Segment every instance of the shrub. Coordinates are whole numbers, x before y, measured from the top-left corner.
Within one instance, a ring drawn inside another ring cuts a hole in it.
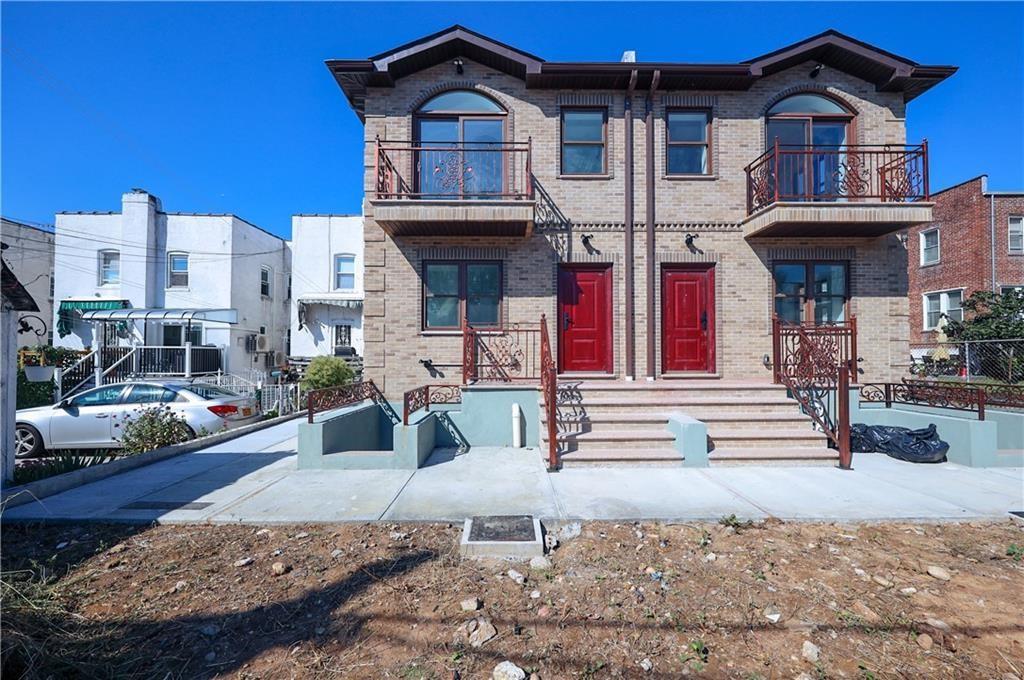
[[[27,380],[23,369],[19,369],[17,375],[17,388],[16,405],[18,409],[31,408],[55,403],[54,399],[55,385],[53,380],[42,382],[31,382]],[[80,353],[66,348],[42,345],[34,347],[25,347],[21,348],[37,354],[26,354],[25,359],[25,365],[44,365],[68,368],[80,359]]]
[[[20,461],[15,469],[13,476],[13,483],[19,485],[56,475],[63,474],[94,465],[105,463],[112,460],[117,456],[111,455],[82,455],[63,452],[49,457]]]
[[[52,379],[44,382],[31,382],[27,379],[24,369],[19,369],[17,373],[16,402],[17,409],[30,408],[47,405],[54,403],[55,384]]]
[[[339,357],[325,356],[319,356],[312,359],[302,382],[303,391],[339,386],[350,383],[354,377],[354,373],[345,361]]]
[[[137,409],[135,414],[123,427],[120,439],[125,453],[139,453],[187,441],[192,437],[192,433],[183,418],[164,405]]]

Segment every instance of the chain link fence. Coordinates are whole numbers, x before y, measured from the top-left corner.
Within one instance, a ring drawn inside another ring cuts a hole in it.
[[[1004,340],[956,341],[911,344],[911,377],[916,379],[961,381],[967,383],[1015,385],[1024,385],[1024,338]]]

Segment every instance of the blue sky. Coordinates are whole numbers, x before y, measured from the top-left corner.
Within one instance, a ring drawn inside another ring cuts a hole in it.
[[[160,196],[167,211],[232,212],[287,237],[293,212],[343,213],[360,211],[362,127],[322,62],[331,57],[366,57],[457,22],[549,60],[617,60],[624,49],[636,49],[641,60],[739,62],[831,27],[922,63],[958,65],[960,72],[909,105],[908,141],[930,140],[932,188],[939,188],[988,172],[992,189],[1024,188],[1024,3],[800,3],[556,4],[454,3],[450,4],[366,3],[1,3],[2,52],[2,115],[0,208],[5,216],[47,223],[61,210],[118,210],[120,193],[141,186]]]

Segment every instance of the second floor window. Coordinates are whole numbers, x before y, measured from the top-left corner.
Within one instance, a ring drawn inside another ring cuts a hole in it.
[[[342,291],[351,291],[355,289],[355,255],[341,254],[334,257],[334,289]]]
[[[940,259],[940,238],[938,229],[933,229],[920,233],[920,247],[921,251],[920,258],[920,264],[923,266],[938,263]]]
[[[187,253],[168,253],[168,287],[175,288],[179,287],[183,288],[187,288],[189,284],[189,259]]]
[[[270,297],[272,293],[272,273],[270,267],[262,266],[260,272],[260,294],[264,297]]]
[[[502,267],[500,262],[453,262],[429,262],[424,264],[424,283],[423,290],[424,328],[428,330],[453,330],[461,328],[464,319],[471,326],[491,327],[500,325],[502,285]]]
[[[1009,216],[1008,241],[1008,249],[1010,253],[1020,254],[1024,254],[1024,217],[1020,216]]]
[[[108,285],[120,283],[120,260],[119,251],[113,250],[105,250],[99,252],[99,259],[98,280],[100,285]]]
[[[680,110],[670,110],[667,114],[666,141],[666,175],[703,175],[710,173],[710,114],[706,111]]]
[[[561,175],[602,175],[607,173],[607,109],[563,109],[561,123]]]

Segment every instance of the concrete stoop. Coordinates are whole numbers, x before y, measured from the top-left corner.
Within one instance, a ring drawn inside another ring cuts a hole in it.
[[[588,380],[574,381],[564,378],[559,381],[559,401],[557,427],[560,456],[564,466],[587,465],[683,465],[690,464],[729,465],[834,465],[838,458],[837,451],[828,448],[827,436],[813,428],[813,420],[801,412],[795,400],[789,398],[784,387],[766,382],[707,380],[650,383]],[[682,447],[670,425],[670,419],[679,414],[700,422],[706,427],[706,451],[699,451],[700,443]],[[547,447],[547,421],[541,408],[541,447]]]

